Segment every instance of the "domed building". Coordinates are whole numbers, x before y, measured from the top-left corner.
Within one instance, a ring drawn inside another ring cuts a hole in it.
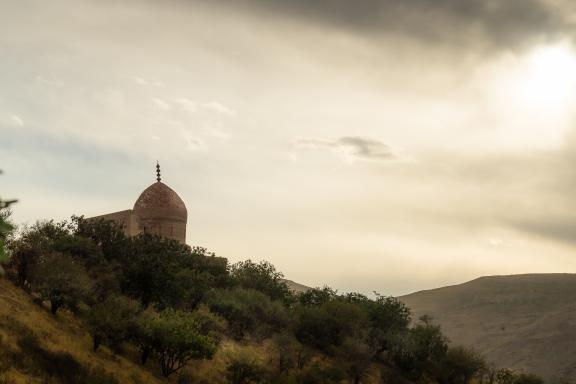
[[[159,164],[157,162],[157,182],[151,185],[142,192],[135,203],[133,209],[121,211],[89,218],[88,220],[100,220],[111,221],[121,226],[127,236],[135,236],[142,233],[154,235],[176,240],[185,244],[186,238],[187,210],[183,201],[175,191],[161,181]]]

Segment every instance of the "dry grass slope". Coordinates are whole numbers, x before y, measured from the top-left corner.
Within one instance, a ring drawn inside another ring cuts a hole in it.
[[[112,377],[119,383],[147,383],[151,384],[166,382],[147,369],[142,367],[128,359],[114,354],[105,348],[95,354],[91,350],[91,337],[81,323],[72,313],[63,311],[54,318],[46,308],[33,302],[31,297],[2,278],[0,278],[0,383],[19,384],[57,382],[48,379],[37,369],[33,367],[39,361],[32,361],[31,350],[37,349],[38,357],[46,360],[44,365],[49,369],[54,369],[54,362],[48,358],[63,364],[74,363],[82,370],[86,370],[91,383],[113,383]]]
[[[413,310],[415,317],[426,314],[431,315],[454,344],[471,346],[477,349],[497,366],[504,366],[527,372],[535,373],[548,378],[563,376],[576,378],[576,274],[528,274],[522,275],[484,277],[459,285],[418,292],[400,298]]]

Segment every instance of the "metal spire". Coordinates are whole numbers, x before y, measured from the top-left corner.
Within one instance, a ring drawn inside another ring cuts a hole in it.
[[[157,182],[160,182],[161,180],[160,166],[158,161],[157,160],[156,168],[157,178]]]

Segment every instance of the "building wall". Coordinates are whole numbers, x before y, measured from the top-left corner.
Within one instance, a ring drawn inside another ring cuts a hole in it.
[[[102,215],[89,218],[86,220],[98,220],[111,221],[122,227],[126,236],[135,236],[141,233],[138,225],[138,221],[132,210],[125,210],[121,211]]]
[[[143,219],[138,219],[138,231],[167,238],[176,240],[182,243],[186,243],[186,223],[187,222],[168,218],[147,218]]]
[[[186,222],[184,221],[161,217],[141,219],[135,214],[133,210],[126,210],[89,218],[86,220],[100,220],[111,221],[122,227],[126,236],[135,236],[141,233],[146,233],[176,240],[185,244],[186,240]]]

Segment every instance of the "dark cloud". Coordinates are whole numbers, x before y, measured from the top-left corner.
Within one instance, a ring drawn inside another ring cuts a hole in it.
[[[295,141],[296,146],[300,148],[319,149],[327,149],[339,151],[348,156],[360,159],[378,161],[388,161],[397,159],[397,157],[389,146],[377,140],[361,137],[349,137],[347,136],[332,140],[313,138],[300,138]]]
[[[512,221],[512,225],[521,230],[534,234],[552,239],[572,246],[576,246],[576,215],[557,217],[543,214],[542,216],[529,219]]]
[[[388,33],[415,38],[419,40],[444,44],[468,44],[491,47],[517,47],[541,39],[550,38],[561,35],[570,30],[562,11],[538,0],[362,0],[358,1],[344,0],[235,0],[231,3],[227,0],[219,0],[219,2],[285,17],[347,29],[354,32],[377,36],[384,33]]]

